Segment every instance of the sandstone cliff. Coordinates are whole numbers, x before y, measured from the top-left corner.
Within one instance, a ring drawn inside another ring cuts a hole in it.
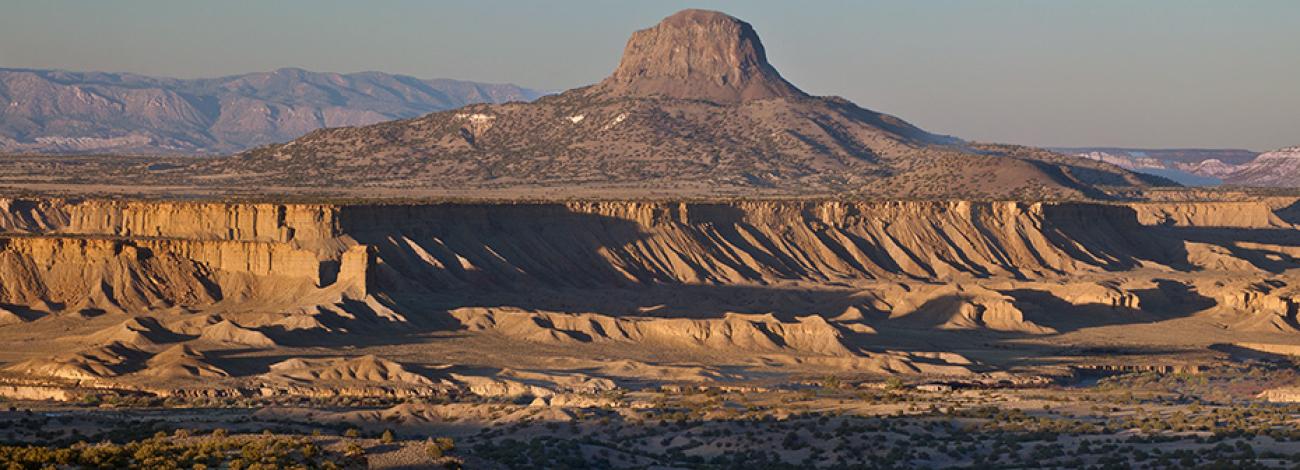
[[[1112,204],[1085,203],[769,201],[718,203],[622,202],[531,204],[320,205],[0,199],[0,260],[9,274],[0,289],[12,301],[30,293],[49,302],[65,302],[105,286],[111,299],[142,296],[126,292],[143,289],[154,300],[183,304],[218,299],[229,274],[301,280],[306,286],[325,287],[344,279],[359,289],[437,291],[467,285],[504,287],[529,284],[587,287],[666,283],[766,285],[783,282],[844,282],[884,279],[941,280],[997,276],[1027,279],[1158,266],[1168,269],[1192,269],[1199,263],[1187,244],[1214,242],[1177,233],[1178,228],[1290,229],[1288,201]]]
[[[991,366],[908,338],[911,332],[981,332],[1028,337],[1056,337],[1107,324],[1151,323],[1195,315],[1225,332],[1274,335],[1300,333],[1299,295],[1289,277],[1300,257],[1294,235],[1294,200],[1118,204],[993,202],[811,201],[363,204],[359,205],[0,199],[0,305],[6,313],[0,333],[60,350],[50,358],[9,351],[7,373],[111,385],[196,379],[217,380],[228,393],[328,393],[310,384],[284,382],[287,376],[349,381],[399,376],[419,389],[510,390],[503,377],[419,378],[425,369],[403,369],[378,356],[359,363],[297,364],[294,374],[259,375],[208,350],[257,350],[416,338],[420,332],[457,332],[527,352],[528,356],[616,349],[634,364],[650,355],[669,357],[640,368],[694,381],[702,373],[685,373],[701,356],[756,367],[896,373],[961,374]],[[71,333],[43,339],[23,333],[62,327]],[[399,391],[367,383],[355,390]],[[538,381],[511,390],[546,390]]]

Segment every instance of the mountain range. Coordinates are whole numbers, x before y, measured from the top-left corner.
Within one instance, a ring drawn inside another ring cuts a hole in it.
[[[1263,153],[1248,163],[1236,166],[1224,178],[1225,183],[1234,185],[1247,186],[1290,187],[1300,186],[1300,146],[1294,146]]]
[[[1240,149],[1137,149],[1115,148],[1058,148],[1053,150],[1081,157],[1113,164],[1130,170],[1162,176],[1186,185],[1201,186],[1222,184],[1249,187],[1300,187],[1300,147],[1289,147],[1262,153]]]
[[[287,141],[322,127],[355,126],[415,116],[481,102],[529,101],[543,93],[514,85],[490,84],[444,79],[429,80],[377,72],[343,74],[314,72],[286,67],[275,71],[204,79],[174,79],[131,74],[21,69],[0,69],[0,152],[51,154],[105,153],[162,155],[231,153],[270,143]]]

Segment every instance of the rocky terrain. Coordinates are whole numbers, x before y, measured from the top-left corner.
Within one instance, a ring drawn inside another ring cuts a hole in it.
[[[481,102],[531,101],[542,93],[516,86],[438,79],[428,80],[376,72],[346,74],[313,72],[288,68],[271,72],[188,80],[113,73],[17,69],[0,69],[0,152],[57,154],[118,153],[154,155],[199,154],[214,155],[236,152],[260,145],[288,141],[318,128],[363,125],[415,116]]]
[[[960,376],[1022,369],[1031,376],[1070,374],[1033,358],[1070,345],[1127,344],[1186,350],[1175,362],[1212,361],[1214,344],[1241,342],[1290,345],[1298,328],[1293,295],[1295,199],[1185,203],[1046,203],[781,201],[714,203],[621,202],[504,204],[352,205],[5,199],[0,203],[2,340],[25,346],[0,353],[13,380],[131,390],[158,395],[355,395],[402,396],[455,393],[547,397],[559,393],[600,391],[638,383],[740,380],[752,374],[831,373]],[[1105,361],[1085,354],[1069,361]],[[475,356],[485,346],[498,354]]]

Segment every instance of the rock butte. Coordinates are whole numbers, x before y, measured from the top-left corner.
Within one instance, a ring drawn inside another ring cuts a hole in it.
[[[592,91],[617,96],[664,97],[705,100],[722,103],[729,103],[772,98],[799,98],[808,96],[785,80],[767,60],[763,46],[751,25],[722,13],[703,10],[684,10],[665,19],[654,27],[635,32],[629,40],[619,65],[613,73]]]
[[[157,191],[186,196],[225,193],[277,197],[288,193],[365,198],[438,196],[555,199],[590,196],[616,200],[632,197],[855,197],[899,199],[982,199],[1062,200],[1127,198],[1172,182],[1105,163],[1021,146],[978,143],[930,133],[899,118],[862,107],[842,98],[811,96],[784,79],[769,62],[755,28],[719,11],[685,10],[631,36],[613,73],[597,83],[525,102],[478,104],[417,117],[362,126],[319,129],[289,142],[268,145],[226,157],[113,162],[89,157],[81,161],[28,159],[0,171],[0,183],[39,191],[92,181],[113,192]]]

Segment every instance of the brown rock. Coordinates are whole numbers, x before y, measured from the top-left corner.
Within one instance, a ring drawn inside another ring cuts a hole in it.
[[[665,19],[656,26],[635,32],[629,40],[618,69],[593,90],[616,96],[648,97],[659,96],[680,99],[695,99],[726,103],[781,97],[788,98],[805,97],[804,93],[788,82],[768,63],[763,46],[751,25],[721,12],[691,9],[679,12]]]

